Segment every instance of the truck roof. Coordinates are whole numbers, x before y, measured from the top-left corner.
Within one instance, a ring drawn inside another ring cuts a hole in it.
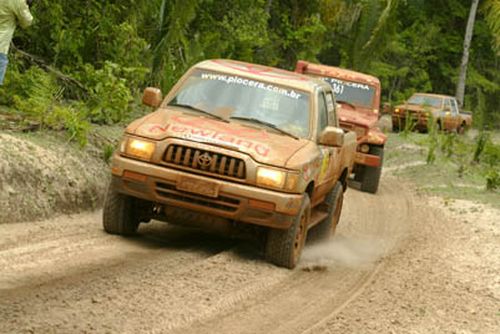
[[[314,74],[320,76],[334,77],[350,81],[362,82],[374,85],[380,85],[380,82],[378,78],[370,75],[346,69],[338,67],[326,65],[316,64],[305,61],[298,61],[296,68],[296,72]]]
[[[421,95],[433,97],[444,98],[456,98],[453,96],[441,94],[427,93],[419,93],[417,92],[412,95]]]
[[[317,87],[331,88],[329,85],[321,80],[309,77],[305,75],[272,67],[232,60],[226,59],[215,59],[211,60],[205,60],[195,65],[194,68],[198,68],[235,75],[239,75],[258,80],[263,80],[278,85],[292,88],[313,93]]]

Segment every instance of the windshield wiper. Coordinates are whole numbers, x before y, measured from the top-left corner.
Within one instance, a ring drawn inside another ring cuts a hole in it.
[[[301,139],[295,135],[284,130],[271,123],[255,118],[238,116],[231,116],[230,119],[234,119],[247,121],[259,124],[268,127],[277,131],[281,133],[289,136],[297,140]]]
[[[224,122],[228,123],[230,122],[226,119],[222,117],[199,108],[197,108],[191,105],[186,104],[174,103],[169,103],[168,106],[172,106],[185,108],[190,110],[202,113],[210,116],[216,119],[220,120]]]
[[[341,104],[345,104],[349,106],[354,109],[356,109],[356,106],[353,104],[349,102],[341,100],[337,100],[337,102]]]

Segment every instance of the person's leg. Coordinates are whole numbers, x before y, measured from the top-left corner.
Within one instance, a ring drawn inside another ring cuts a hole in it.
[[[8,58],[6,54],[0,53],[0,86],[4,85],[3,84],[4,79],[8,62]]]

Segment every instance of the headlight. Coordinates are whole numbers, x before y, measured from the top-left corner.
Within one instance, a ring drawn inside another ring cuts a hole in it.
[[[370,146],[367,144],[362,144],[360,147],[360,151],[363,153],[368,153],[370,149]]]
[[[152,142],[131,138],[125,138],[122,143],[120,147],[121,153],[125,153],[123,154],[140,159],[149,161],[154,152],[155,148],[155,144]]]
[[[297,172],[288,172],[275,169],[262,167],[258,167],[257,172],[257,185],[265,187],[284,189],[291,191],[295,190],[297,186],[299,179],[300,174]]]
[[[358,126],[354,127],[354,132],[355,132],[357,137],[361,137],[366,135],[367,133],[367,129],[363,127],[356,127]]]
[[[257,184],[263,186],[277,188],[283,188],[285,183],[286,177],[286,172],[268,168],[259,167],[257,170]]]
[[[395,108],[394,111],[395,113],[399,113],[400,111],[400,109],[399,108]]]

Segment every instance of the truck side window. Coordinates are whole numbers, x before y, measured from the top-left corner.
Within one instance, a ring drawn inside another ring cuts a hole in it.
[[[457,102],[455,99],[451,99],[451,108],[452,114],[456,114],[455,115],[459,113]]]
[[[322,92],[319,92],[317,97],[318,99],[318,118],[319,116],[318,123],[318,136],[328,125],[328,116],[327,105],[324,92],[320,91]]]
[[[335,104],[336,103],[332,93],[327,91],[326,95],[326,99],[328,115],[328,125],[331,126],[338,126],[337,121],[337,117],[336,113]]]
[[[444,108],[445,111],[449,111],[453,110],[451,108],[450,99],[445,99]]]

